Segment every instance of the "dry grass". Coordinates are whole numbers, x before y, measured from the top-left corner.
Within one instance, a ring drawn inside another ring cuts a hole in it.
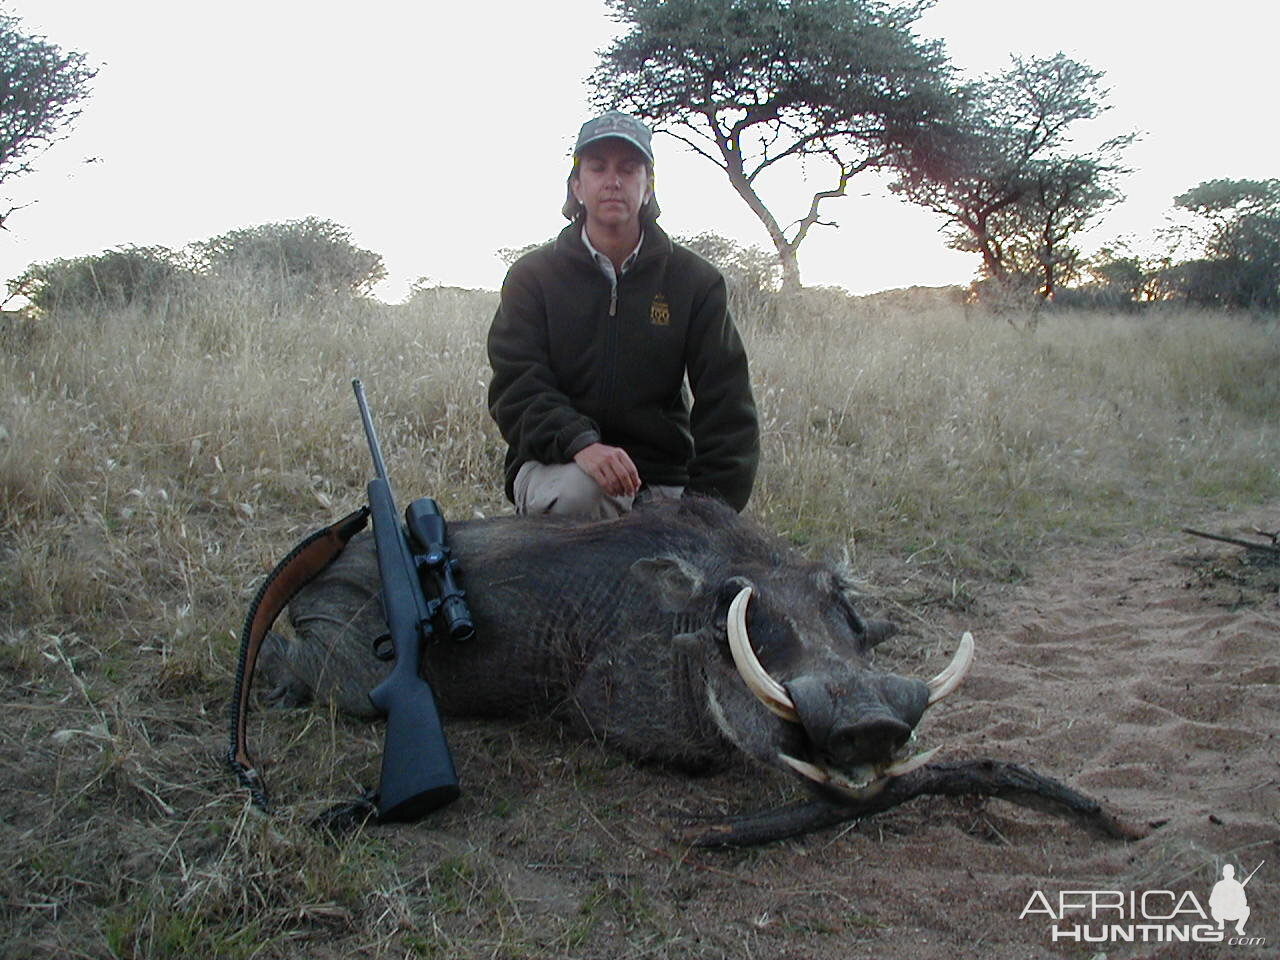
[[[1272,411],[1280,408],[1280,385],[1274,376],[1280,349],[1274,326],[1199,314],[1114,315],[1060,314],[1042,322],[1034,335],[945,306],[885,314],[870,304],[819,301],[776,333],[754,337],[752,353],[768,441],[763,482],[753,507],[796,536],[839,540],[851,534],[882,551],[922,548],[962,570],[990,573],[1006,562],[1022,564],[1038,549],[1064,540],[1118,535],[1176,521],[1186,505],[1209,497],[1222,505],[1269,495],[1278,481],[1271,453],[1280,441]]]
[[[0,330],[0,660],[6,680],[0,747],[6,762],[0,828],[0,895],[6,957],[719,956],[733,944],[676,916],[689,870],[749,883],[753,853],[682,868],[645,793],[680,794],[678,778],[630,768],[545,726],[456,725],[454,736],[469,797],[435,829],[369,833],[334,842],[305,825],[325,798],[346,797],[377,768],[378,731],[312,710],[274,717],[263,749],[288,760],[272,777],[280,796],[315,798],[268,819],[248,810],[221,767],[225,709],[243,605],[262,574],[297,537],[360,502],[370,468],[348,381],[363,378],[400,497],[432,493],[451,517],[506,511],[499,487],[502,446],[484,410],[484,338],[494,295],[436,290],[401,308],[319,306],[307,316],[261,317],[236,293],[165,316],[126,313],[32,320]],[[1279,494],[1280,343],[1274,325],[1210,314],[1052,315],[1033,334],[938,303],[909,312],[811,290],[800,300],[771,306],[767,325],[743,316],[765,430],[765,463],[751,510],[807,548],[932,567],[954,593],[1032,567],[1039,552],[1074,540],[1115,539],[1184,520],[1198,508],[1259,501]],[[561,811],[533,810],[522,799],[544,790],[566,801]],[[733,780],[699,788],[727,803]]]

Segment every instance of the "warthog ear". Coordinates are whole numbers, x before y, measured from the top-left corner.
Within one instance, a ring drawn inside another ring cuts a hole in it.
[[[630,566],[631,573],[653,594],[663,612],[676,613],[691,612],[696,606],[704,587],[704,579],[700,571],[686,560],[674,555],[661,555],[637,560]]]
[[[863,618],[868,648],[874,647],[894,636],[899,632],[898,624],[888,621]]]

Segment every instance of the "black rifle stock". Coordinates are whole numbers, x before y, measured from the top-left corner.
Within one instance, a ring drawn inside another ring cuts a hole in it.
[[[432,608],[425,598],[406,530],[399,520],[387,474],[361,384],[357,378],[353,385],[377,475],[368,483],[368,497],[373,523],[384,610],[395,661],[391,674],[369,694],[371,702],[388,717],[377,803],[379,821],[403,821],[416,819],[452,801],[460,794],[457,778],[432,691],[420,675],[421,644],[430,637]]]

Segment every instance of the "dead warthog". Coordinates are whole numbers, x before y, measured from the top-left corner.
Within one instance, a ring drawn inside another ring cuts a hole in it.
[[[953,764],[928,763],[934,751],[916,752],[914,731],[926,709],[956,688],[973,662],[973,640],[965,634],[950,665],[928,683],[878,670],[871,664],[871,648],[893,631],[858,614],[846,581],[827,565],[810,562],[715,500],[688,498],[645,505],[618,520],[592,523],[510,518],[454,523],[449,536],[477,632],[471,641],[434,640],[426,649],[424,673],[445,716],[557,716],[636,760],[659,761],[691,772],[715,769],[741,753],[805,784],[813,800],[704,829],[697,842],[751,843],[784,836],[884,809],[922,793],[985,793],[1052,808],[1113,830],[1113,822],[1088,800],[1023,769],[987,761]],[[318,697],[353,715],[374,716],[368,695],[391,668],[373,655],[374,641],[385,632],[373,538],[362,534],[289,604],[294,636],[271,635],[260,662],[273,701],[296,704]]]

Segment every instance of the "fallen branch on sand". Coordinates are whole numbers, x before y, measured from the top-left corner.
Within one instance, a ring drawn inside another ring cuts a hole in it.
[[[1273,542],[1268,544],[1204,532],[1190,528],[1184,527],[1182,532],[1199,537],[1226,543],[1261,552],[1269,557],[1280,558],[1280,546],[1275,543],[1280,537],[1276,534],[1267,534]]]
[[[922,795],[967,796],[992,796],[1064,818],[1100,836],[1113,839],[1139,840],[1160,824],[1137,825],[1124,822],[1094,800],[1053,779],[1014,764],[984,759],[929,765],[889,781],[885,788],[874,796],[858,802],[835,804],[812,800],[710,823],[691,824],[680,832],[681,840],[696,846],[748,846],[787,838],[877,814]]]

